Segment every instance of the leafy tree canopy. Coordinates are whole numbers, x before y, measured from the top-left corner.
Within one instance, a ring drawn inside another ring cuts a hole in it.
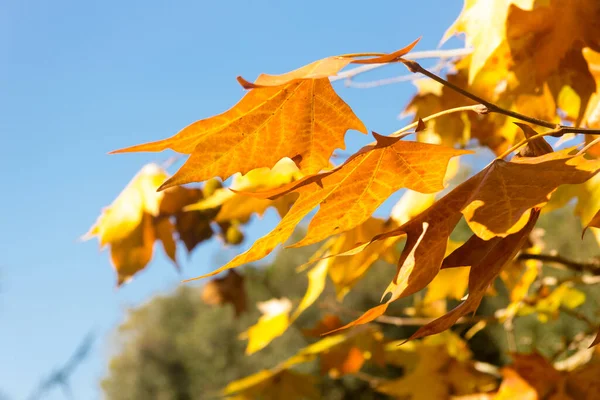
[[[378,258],[398,264],[376,302],[345,325],[329,318],[316,325],[313,334],[329,334],[258,374],[231,383],[220,393],[225,396],[275,398],[283,391],[291,398],[319,397],[313,388],[314,377],[302,371],[302,365],[320,359],[321,373],[336,378],[350,373],[366,379],[381,392],[399,397],[442,398],[454,392],[447,374],[454,362],[466,373],[473,366],[464,342],[488,324],[501,324],[513,342],[514,322],[535,313],[542,324],[566,312],[587,324],[580,338],[567,344],[559,356],[514,355],[514,366],[494,372],[502,379],[499,386],[480,391],[490,398],[512,398],[517,391],[524,396],[582,398],[572,384],[572,376],[597,373],[591,355],[570,362],[569,353],[600,342],[597,315],[589,316],[579,309],[587,302],[582,286],[597,284],[598,260],[583,263],[552,251],[536,235],[541,214],[576,202],[575,211],[581,222],[581,233],[600,241],[600,25],[600,4],[595,0],[466,0],[463,11],[444,36],[462,35],[472,50],[457,57],[444,57],[436,73],[418,63],[417,41],[391,53],[360,53],[331,56],[279,75],[262,74],[253,82],[238,76],[238,82],[248,91],[240,101],[224,113],[195,122],[170,138],[114,151],[118,153],[171,150],[190,156],[173,176],[155,164],[146,165],[102,215],[87,234],[109,248],[120,286],[149,264],[156,240],[177,267],[176,248],[181,243],[191,252],[197,244],[216,235],[233,246],[245,239],[240,227],[273,206],[282,218],[277,226],[248,249],[201,279],[262,259],[290,237],[301,221],[317,208],[304,236],[292,248],[320,243],[314,254],[299,264],[298,272],[308,276],[308,288],[299,303],[280,296],[260,304],[261,317],[246,332],[248,355],[266,350],[270,342],[290,329],[322,295],[328,279],[334,282],[339,301],[352,291]],[[334,150],[343,149],[346,135],[369,132],[355,111],[338,96],[331,83],[386,64],[397,64],[424,78],[416,79],[417,92],[405,109],[414,115],[414,123],[388,134],[371,132],[374,140],[335,166]],[[501,279],[510,301],[476,323],[460,339],[445,332],[455,324],[466,322]],[[387,336],[375,322],[392,323],[390,312],[409,298],[415,303],[402,311],[424,318],[418,329],[403,337]],[[360,368],[367,364],[383,367],[408,349],[418,355],[416,364],[399,363],[407,372],[398,380],[364,376]],[[458,177],[467,155],[490,150],[496,157],[469,177]],[[387,219],[372,215],[395,191],[406,191]],[[225,276],[211,284],[220,301],[236,300]],[[575,276],[557,277],[541,266],[557,265],[575,272]],[[451,235],[464,220],[471,234],[456,240]],[[538,376],[555,376],[550,385],[539,386]],[[404,339],[424,339],[398,348]],[[450,310],[448,299],[458,301]],[[453,177],[459,182],[446,188]],[[527,375],[533,368],[541,374]]]

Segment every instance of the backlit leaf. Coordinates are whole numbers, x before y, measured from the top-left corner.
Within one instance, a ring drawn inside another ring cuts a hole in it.
[[[268,254],[277,246],[289,238],[297,224],[315,207],[321,203],[319,210],[309,225],[307,236],[294,246],[302,246],[320,241],[331,235],[344,232],[357,226],[366,221],[382,202],[395,191],[403,187],[425,192],[436,192],[443,188],[443,181],[448,159],[467,152],[439,146],[405,141],[394,138],[377,136],[378,141],[376,145],[367,146],[335,170],[315,175],[310,175],[275,190],[253,194],[265,198],[275,198],[294,191],[301,195],[274,230],[262,238],[257,240],[249,250],[236,257],[224,266],[199,278],[210,276],[231,268],[260,259]]]
[[[366,128],[334,91],[328,78],[314,80],[310,79],[292,81],[288,85],[250,90],[239,103],[225,113],[193,123],[171,138],[151,143],[131,147],[114,152],[160,151],[168,149],[191,155],[177,173],[162,185],[160,189],[191,182],[199,182],[215,177],[226,179],[237,172],[244,174],[253,169],[264,167],[272,168],[282,157],[292,158],[304,173],[315,173],[328,165],[331,154],[337,148],[344,148],[344,136],[347,130],[353,129],[366,133]]]

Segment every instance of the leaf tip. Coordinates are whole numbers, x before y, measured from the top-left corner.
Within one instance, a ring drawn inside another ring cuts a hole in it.
[[[399,137],[394,137],[381,135],[374,131],[372,131],[372,134],[376,141],[378,147],[383,147],[392,145],[398,142],[401,138]]]
[[[239,84],[245,89],[249,90],[251,89],[259,87],[253,83],[246,80],[241,76],[237,76],[237,78],[236,78]]]

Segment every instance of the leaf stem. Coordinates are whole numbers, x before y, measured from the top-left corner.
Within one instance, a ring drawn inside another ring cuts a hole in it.
[[[519,142],[508,149],[496,158],[498,159],[502,159],[507,156],[514,151],[533,140],[547,136],[553,136],[560,132],[561,128],[557,128],[547,132],[537,134],[528,138],[523,139]]]
[[[553,129],[556,136],[561,136],[568,133],[600,134],[600,129],[596,129],[566,126],[536,118],[505,109],[478,96],[446,80],[422,67],[420,64],[412,60],[400,59],[409,70],[414,73],[420,73],[455,91],[460,94],[487,107],[487,112],[493,112],[501,114],[530,123],[536,125],[548,128]]]
[[[444,59],[463,56],[470,54],[474,50],[467,48],[458,48],[460,49],[440,50],[429,50],[417,52],[412,52],[407,55],[408,58],[413,59],[437,58]],[[330,78],[330,81],[334,81],[351,78],[360,74],[379,68],[389,64],[385,63],[386,64],[370,64],[362,65],[340,73]],[[383,55],[382,53],[372,53],[372,56],[378,56]]]
[[[472,111],[480,114],[484,114],[487,112],[487,108],[480,104],[475,105],[464,106],[448,109],[428,116],[422,119],[423,123],[433,119],[446,115],[458,112],[468,111]],[[402,133],[418,126],[418,120],[392,133],[390,136],[394,137],[398,136]]]

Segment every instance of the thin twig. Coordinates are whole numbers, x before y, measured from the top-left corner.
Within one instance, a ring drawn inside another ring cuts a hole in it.
[[[587,262],[577,262],[558,255],[542,254],[522,253],[516,258],[519,260],[536,260],[544,262],[561,265],[571,270],[578,272],[587,272],[596,275],[600,275],[600,260],[594,259]]]
[[[362,89],[367,89],[391,84],[404,82],[411,81],[419,79],[419,77],[413,74],[404,75],[372,81],[366,82],[356,82],[349,78],[345,82],[346,87]]]
[[[398,317],[383,315],[373,320],[379,323],[401,327],[399,326],[422,326],[427,324],[436,320],[438,318],[420,317]],[[326,309],[353,317],[357,317],[363,314],[360,312],[347,309],[336,303],[327,301],[321,304],[321,307]],[[498,320],[492,316],[473,316],[471,317],[462,317],[457,320],[456,324],[467,324],[476,323],[480,321],[494,322]]]
[[[503,108],[480,97],[446,80],[422,67],[420,64],[412,60],[402,59],[402,61],[411,72],[416,73],[420,73],[428,77],[470,99],[487,107],[488,111],[498,113],[517,119],[536,125],[545,127],[554,130],[554,136],[561,136],[566,133],[600,134],[600,129],[595,129],[565,126],[548,121],[528,116],[509,110]]]
[[[583,322],[587,325],[589,329],[593,331],[597,329],[598,325],[599,324],[595,323],[591,320],[584,314],[576,310],[568,308],[569,307],[560,306],[560,311],[577,319]]]
[[[386,380],[378,377],[359,371],[353,373],[353,376],[363,381],[368,383],[371,388],[375,388],[385,381]]]

